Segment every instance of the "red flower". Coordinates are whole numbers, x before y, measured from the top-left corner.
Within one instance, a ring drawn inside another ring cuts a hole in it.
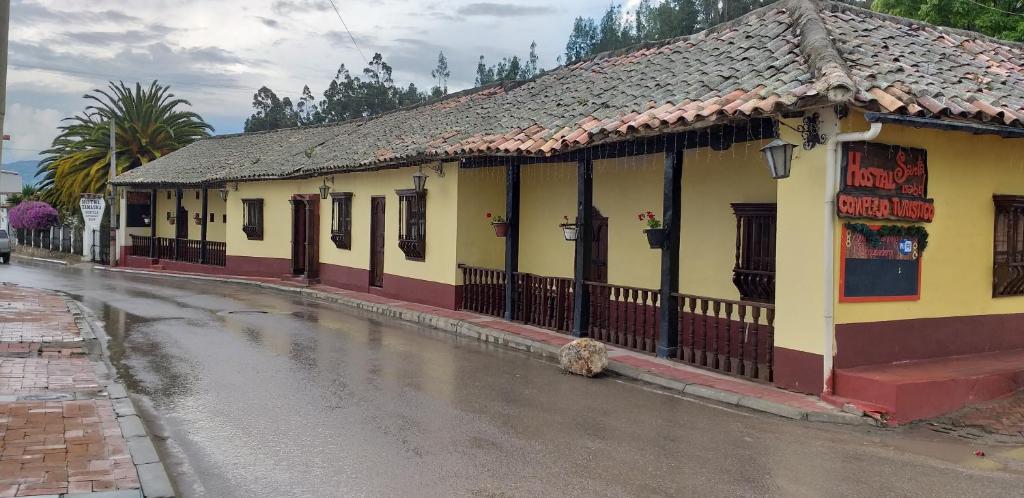
[[[492,217],[492,213],[488,212],[487,211],[486,215],[485,215],[487,219],[493,218]]]
[[[638,219],[642,221],[644,220],[644,216],[643,213],[639,213],[641,214],[638,214]]]
[[[652,220],[655,219],[655,216],[653,212],[648,211],[647,214],[648,219]]]

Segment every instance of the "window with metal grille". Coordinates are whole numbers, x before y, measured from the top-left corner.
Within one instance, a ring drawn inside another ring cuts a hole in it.
[[[263,240],[264,221],[263,216],[263,199],[243,199],[243,231],[249,240]]]
[[[399,225],[399,247],[409,260],[425,260],[426,214],[426,191],[420,192],[411,189],[395,191],[399,197],[400,214]]]
[[[332,193],[332,224],[331,239],[338,249],[351,249],[351,222],[352,192]]]
[[[993,297],[1000,297],[1024,295],[1024,196],[1008,195],[993,195],[995,210],[994,244],[993,265]]]
[[[733,273],[733,281],[743,300],[761,302],[774,302],[775,280],[775,250],[777,205],[773,203],[735,203],[731,205],[736,218],[736,232],[735,263]]]

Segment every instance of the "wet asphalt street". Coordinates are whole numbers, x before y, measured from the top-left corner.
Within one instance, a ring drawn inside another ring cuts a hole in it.
[[[119,273],[18,260],[0,268],[0,281],[65,291],[85,303],[108,326],[110,357],[130,389],[152,403],[156,430],[169,438],[163,447],[183,497],[400,496],[1016,496],[1024,495],[1024,479],[1019,474],[970,468],[973,447],[950,436],[801,423],[684,398],[613,377],[588,379],[560,374],[556,366],[517,352],[284,294],[237,285]]]

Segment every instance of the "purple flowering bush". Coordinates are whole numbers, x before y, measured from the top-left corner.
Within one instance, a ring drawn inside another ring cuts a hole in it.
[[[48,203],[36,201],[24,201],[9,210],[9,223],[11,228],[37,230],[47,229],[59,222],[58,212],[51,206]]]

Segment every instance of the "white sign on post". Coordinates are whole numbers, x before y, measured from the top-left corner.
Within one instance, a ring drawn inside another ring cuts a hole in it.
[[[101,195],[95,194],[82,194],[80,201],[80,207],[85,223],[83,242],[83,256],[89,257],[95,259],[92,252],[95,244],[94,233],[98,234],[102,220],[106,205],[105,200]]]

